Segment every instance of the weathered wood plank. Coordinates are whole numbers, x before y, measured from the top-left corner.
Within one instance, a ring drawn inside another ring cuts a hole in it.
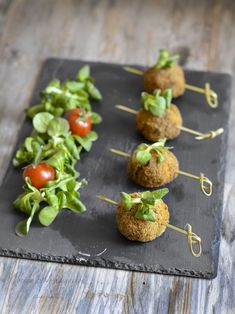
[[[23,110],[27,105],[43,59],[50,56],[119,62],[130,62],[144,64],[150,64],[154,62],[158,49],[162,47],[189,53],[187,66],[190,68],[219,70],[235,73],[235,60],[233,54],[233,44],[235,37],[235,1],[171,1],[157,0],[115,1],[103,0],[98,2],[90,0],[76,1],[54,1],[0,0],[0,135],[1,154],[0,159],[0,179],[4,175],[23,117]],[[235,312],[235,279],[233,270],[235,261],[234,246],[234,200],[235,164],[233,154],[235,147],[235,140],[233,136],[235,121],[235,109],[232,105],[226,184],[225,207],[218,278],[212,281],[197,280],[149,274],[100,269],[0,258],[0,308],[2,313],[76,313],[102,313],[106,312],[125,313],[231,313]]]

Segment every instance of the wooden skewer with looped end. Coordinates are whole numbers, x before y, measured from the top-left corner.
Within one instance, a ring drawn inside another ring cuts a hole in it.
[[[193,85],[187,84],[185,84],[185,88],[192,91],[200,93],[205,95],[206,100],[209,106],[214,109],[218,107],[218,96],[215,91],[213,91],[210,87],[210,85],[207,81],[204,88],[201,88]],[[131,73],[142,76],[144,73],[143,71],[130,67],[123,67],[124,70],[130,73]]]
[[[186,132],[190,134],[196,135],[195,139],[198,140],[212,139],[220,135],[224,132],[224,128],[220,128],[216,130],[212,130],[206,133],[204,133],[182,126],[177,126],[180,130]],[[136,115],[138,112],[139,111],[135,110],[123,105],[116,105],[115,107],[118,109],[131,113]]]
[[[191,178],[197,180],[199,180],[200,184],[200,188],[203,194],[207,196],[211,196],[213,191],[213,183],[208,179],[210,178],[205,177],[203,173],[200,174],[200,176],[197,176],[190,173],[179,170],[178,169],[177,173]],[[130,158],[131,155],[127,153],[114,149],[110,149],[111,152],[115,154],[119,155],[126,158]]]
[[[193,232],[192,231],[192,226],[189,224],[185,225],[187,226],[187,230],[185,230],[175,226],[168,223],[166,226],[167,227],[171,229],[181,233],[185,235],[187,235],[188,245],[190,253],[195,257],[200,257],[202,253],[202,246],[201,239],[198,235]],[[99,193],[96,197],[113,205],[116,205],[117,207],[118,203],[117,202],[103,195],[99,195]],[[194,249],[194,246],[197,245],[198,248],[196,252]]]

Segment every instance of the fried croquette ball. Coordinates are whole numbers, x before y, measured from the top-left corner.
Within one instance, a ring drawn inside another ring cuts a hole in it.
[[[156,215],[156,221],[152,222],[153,221],[147,221],[138,219],[134,216],[137,204],[131,210],[127,210],[123,203],[119,203],[116,213],[116,219],[117,227],[121,234],[128,239],[133,241],[137,241],[144,242],[151,241],[155,239],[161,235],[165,231],[166,227],[169,222],[169,214],[168,207],[162,200],[158,200],[152,209]],[[134,193],[130,195],[134,197],[139,197],[139,193]]]
[[[157,152],[153,150],[150,151],[152,157],[145,166],[143,165],[136,160],[136,156],[138,149],[134,150],[129,159],[128,166],[128,173],[130,178],[137,184],[143,187],[149,188],[158,187],[166,184],[172,181],[177,177],[179,169],[179,164],[177,159],[175,155],[170,151],[166,148],[163,147],[161,150],[161,153],[164,158],[164,160],[160,162],[158,160],[159,156]]]
[[[185,80],[184,73],[182,69],[178,64],[175,64],[170,67],[166,68],[157,68],[156,66],[152,67],[145,72],[144,73],[144,90],[149,93],[153,93],[154,89],[159,89],[163,90],[169,88],[173,89],[172,90],[172,94],[173,98],[175,98],[184,94],[185,88]]]
[[[180,134],[180,129],[176,126],[182,126],[182,118],[179,110],[176,106],[172,104],[170,106],[162,117],[152,115],[152,114],[144,109],[142,109],[137,113],[136,118],[136,127],[145,138],[151,142],[155,142],[162,138],[173,139]]]

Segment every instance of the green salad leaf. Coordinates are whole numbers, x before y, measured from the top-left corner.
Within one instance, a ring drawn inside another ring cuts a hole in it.
[[[26,111],[27,116],[32,119],[36,114],[42,112],[46,112],[51,114],[56,117],[60,117],[67,111],[74,108],[80,108],[84,109],[89,112],[92,112],[91,108],[90,99],[98,100],[102,100],[102,96],[100,92],[94,83],[94,79],[92,77],[90,73],[90,68],[87,64],[79,70],[75,80],[66,81],[65,83],[62,83],[57,79],[52,80],[40,94],[41,98],[40,103],[34,106],[29,107]],[[43,124],[44,120],[42,119],[39,121],[40,115],[36,120],[36,124],[39,128],[38,127],[38,132],[44,132]],[[48,122],[47,119],[49,116],[46,117],[45,124]],[[37,122],[39,122],[39,126],[38,126]]]
[[[79,71],[76,78],[82,82],[83,82],[90,78],[90,67],[87,65],[86,65],[82,67]]]
[[[92,112],[91,111],[90,116],[92,124],[98,124],[102,122],[102,118],[98,113]]]
[[[47,130],[49,123],[54,117],[53,115],[47,112],[40,112],[35,115],[33,119],[33,126],[35,130],[39,133],[45,133]]]
[[[46,131],[47,131],[48,135],[52,137],[57,136],[57,137],[62,135],[62,136],[67,134],[69,131],[69,124],[67,120],[63,118],[57,117],[56,117],[49,121],[48,127]]]
[[[94,84],[94,79],[91,77],[89,65],[84,65],[80,70],[75,80],[67,81],[63,84],[57,79],[52,80],[40,94],[41,99],[40,103],[29,108],[26,112],[28,117],[32,119],[33,130],[31,136],[26,137],[24,142],[17,151],[13,160],[13,166],[19,166],[25,164],[36,164],[40,162],[46,163],[54,168],[56,175],[55,179],[46,183],[42,188],[38,189],[31,184],[29,177],[26,177],[24,185],[24,192],[17,197],[13,204],[17,208],[28,217],[19,222],[16,227],[16,233],[20,236],[24,236],[28,234],[31,224],[34,219],[38,219],[43,226],[48,226],[53,222],[63,209],[67,209],[77,214],[86,211],[85,205],[81,202],[79,190],[87,184],[86,179],[79,179],[80,175],[75,168],[75,164],[80,158],[80,154],[82,150],[90,151],[93,143],[98,137],[97,132],[91,131],[85,136],[81,137],[70,132],[70,126],[68,120],[61,116],[67,111],[74,108],[80,108],[85,110],[91,119],[92,124],[99,124],[102,120],[100,115],[92,111],[90,99],[98,100],[102,99],[101,93]]]
[[[74,135],[74,139],[75,139],[77,143],[79,143],[82,147],[83,148],[88,152],[91,150],[92,144],[93,142],[97,140],[98,136],[96,132],[94,131],[90,131],[86,136],[82,137],[78,136],[79,135]]]
[[[30,179],[27,176],[24,187],[25,192],[18,196],[13,205],[29,217],[19,222],[16,227],[16,231],[17,235],[24,236],[29,232],[30,226],[34,218],[36,213],[38,213],[38,218],[40,223],[45,226],[49,226],[64,207],[76,213],[83,213],[86,209],[85,205],[80,200],[80,193],[77,191],[87,183],[82,179],[79,183],[76,178],[80,175],[74,171],[72,173],[68,163],[68,165],[63,151],[58,151],[55,155],[45,161],[56,168],[56,179],[47,183],[42,189],[38,189],[31,185]]]

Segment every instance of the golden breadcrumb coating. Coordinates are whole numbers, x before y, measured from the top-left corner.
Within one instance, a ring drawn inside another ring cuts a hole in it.
[[[161,199],[154,205],[153,210],[156,215],[156,221],[154,222],[141,220],[135,218],[133,214],[133,210],[127,210],[122,203],[119,203],[116,213],[116,221],[118,229],[123,236],[130,240],[144,242],[151,241],[155,239],[161,235],[165,231],[166,227],[169,222],[169,214],[168,207]],[[135,197],[138,197],[140,195],[137,193],[131,194]]]
[[[179,168],[179,164],[177,159],[175,155],[170,151],[166,148],[162,147],[162,154],[165,159],[161,162],[157,162],[158,154],[156,151],[152,150],[151,153],[152,157],[149,162],[145,165],[141,165],[136,159],[137,149],[133,151],[129,159],[128,166],[128,173],[130,178],[137,184],[143,187],[152,188],[167,184],[176,178],[178,174]]]
[[[182,118],[179,109],[173,103],[166,111],[162,117],[152,115],[152,114],[144,109],[142,109],[137,113],[136,118],[136,127],[145,138],[151,142],[155,142],[163,138],[173,139],[179,135],[181,131],[177,126],[182,126]]]
[[[152,92],[156,89],[166,90],[164,89],[171,88],[172,90],[172,94],[173,98],[175,98],[184,94],[185,88],[185,80],[184,73],[182,69],[179,65],[175,64],[168,68],[157,69],[159,68],[155,67],[152,67],[145,72],[144,73],[144,90],[149,93],[154,93]]]

